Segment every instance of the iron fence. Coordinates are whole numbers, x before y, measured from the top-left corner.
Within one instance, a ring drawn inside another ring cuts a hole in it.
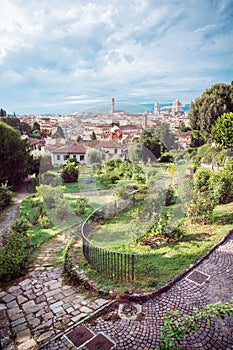
[[[103,223],[107,217],[109,217],[129,207],[135,203],[135,195],[139,191],[134,191],[127,195],[110,202],[107,204],[102,206],[96,210],[87,218],[82,227],[82,233],[83,253],[86,259],[92,266],[95,269],[102,275],[111,279],[124,280],[134,280],[135,276],[135,259],[137,255],[132,253],[113,251],[96,245],[89,239],[91,235],[93,235],[98,228],[98,224]]]

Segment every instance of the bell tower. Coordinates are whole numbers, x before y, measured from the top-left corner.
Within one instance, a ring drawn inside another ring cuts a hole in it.
[[[115,105],[115,99],[113,98],[112,97],[111,110],[112,115],[114,113]]]

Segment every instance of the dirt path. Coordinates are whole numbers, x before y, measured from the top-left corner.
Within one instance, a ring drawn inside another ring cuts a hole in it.
[[[27,191],[26,186],[21,186],[19,190],[15,195],[12,205],[6,208],[1,212],[0,221],[0,248],[1,248],[3,240],[6,235],[6,234],[12,223],[16,220],[18,212],[18,210],[23,199],[29,195]]]

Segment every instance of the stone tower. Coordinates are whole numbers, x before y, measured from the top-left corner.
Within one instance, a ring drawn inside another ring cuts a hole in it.
[[[114,113],[115,105],[115,100],[116,99],[112,98],[111,109],[111,113]]]

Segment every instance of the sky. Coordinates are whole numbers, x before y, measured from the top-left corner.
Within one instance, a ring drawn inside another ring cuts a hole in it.
[[[158,102],[163,103],[173,102],[178,98],[184,104],[200,96],[204,90],[217,82],[230,83],[233,77],[233,0],[98,0],[92,1],[84,0],[1,0],[0,43],[0,106],[9,113],[28,114],[58,113],[63,114],[75,113],[97,105],[110,104],[113,96],[117,102],[137,104]]]

